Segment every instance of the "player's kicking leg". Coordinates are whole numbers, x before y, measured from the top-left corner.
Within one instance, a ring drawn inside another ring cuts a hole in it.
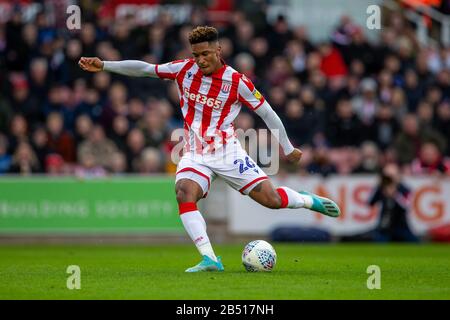
[[[249,196],[262,205],[272,209],[289,208],[306,208],[319,213],[332,217],[338,217],[340,214],[340,210],[336,203],[330,199],[323,197],[304,191],[297,192],[287,187],[283,187],[275,188],[269,180],[264,180],[257,185],[250,191]]]
[[[202,198],[204,193],[201,186],[195,181],[187,179],[181,179],[176,182],[176,196],[179,206],[180,217],[186,230],[202,256],[202,261],[198,264],[186,270],[186,272],[219,271],[223,271],[224,268],[220,257],[216,257],[206,231],[206,223],[197,207],[196,203]]]

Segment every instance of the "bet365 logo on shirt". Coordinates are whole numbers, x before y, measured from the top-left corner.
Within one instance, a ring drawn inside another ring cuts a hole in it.
[[[222,108],[222,101],[214,98],[209,98],[205,95],[199,93],[195,94],[189,92],[188,88],[184,88],[184,94],[186,98],[197,103],[199,103],[205,105],[214,109],[218,110]]]

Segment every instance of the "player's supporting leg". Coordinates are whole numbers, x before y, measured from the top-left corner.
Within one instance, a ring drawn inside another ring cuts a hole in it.
[[[180,217],[184,227],[199,251],[203,258],[203,261],[195,267],[187,269],[186,272],[209,271],[222,271],[223,267],[219,257],[216,257],[206,231],[206,223],[196,204],[203,196],[203,192],[200,186],[194,181],[187,179],[181,179],[176,184],[176,196],[179,206]]]
[[[331,200],[327,198],[318,196],[314,194],[303,191],[297,192],[289,188],[284,186],[277,188],[276,189],[269,180],[265,180],[257,184],[249,194],[250,197],[262,205],[272,209],[289,208],[306,208],[333,217],[337,217],[340,215],[340,211],[337,205]]]

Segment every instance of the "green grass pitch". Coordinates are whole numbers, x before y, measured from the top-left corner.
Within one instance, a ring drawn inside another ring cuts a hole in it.
[[[184,269],[195,264],[200,260],[194,245],[123,245],[119,246],[103,245],[22,245],[0,246],[0,299],[199,299],[400,299],[450,299],[450,245],[397,245],[347,244],[319,245],[273,243],[278,255],[277,265],[272,273],[247,273],[241,264],[241,253],[244,245],[216,245],[214,250],[223,257],[225,272],[215,273],[185,274]],[[81,290],[68,290],[65,283],[70,275],[65,271],[69,265],[78,265],[81,270]],[[381,289],[368,290],[367,285],[368,265],[378,265],[381,271]]]

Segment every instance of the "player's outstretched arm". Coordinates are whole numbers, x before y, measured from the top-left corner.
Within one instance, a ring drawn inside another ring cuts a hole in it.
[[[302,154],[301,150],[294,148],[294,147],[289,140],[284,126],[281,120],[269,104],[245,75],[242,75],[238,85],[238,91],[239,101],[253,110],[263,119],[267,126],[275,136],[277,136],[284,153],[289,161],[296,163],[301,159]]]
[[[279,117],[268,103],[265,100],[264,103],[255,111],[264,121],[272,133],[278,133],[279,142],[287,158],[290,162],[296,163],[300,161],[302,154],[301,150],[294,147],[289,140],[284,125]]]
[[[156,65],[147,63],[142,61],[135,60],[113,61],[103,61],[96,57],[81,57],[79,61],[79,65],[83,70],[91,72],[107,71],[124,75],[128,76],[143,77],[157,77],[156,70]]]

